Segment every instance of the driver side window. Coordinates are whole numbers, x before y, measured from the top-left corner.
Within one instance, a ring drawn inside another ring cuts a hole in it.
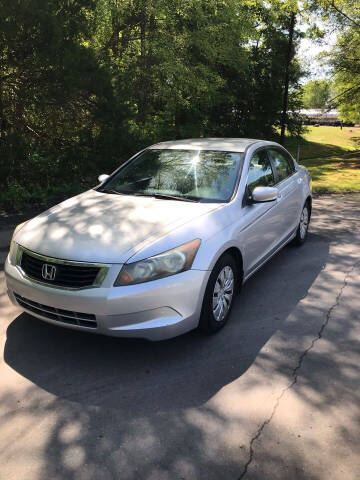
[[[252,194],[255,187],[262,186],[275,186],[275,180],[272,168],[269,159],[265,150],[260,150],[254,154],[250,162],[247,185],[249,193]]]
[[[280,182],[288,177],[293,174],[295,170],[293,161],[289,156],[282,152],[276,149],[270,149],[269,152],[273,160],[277,173],[278,177],[278,181]]]

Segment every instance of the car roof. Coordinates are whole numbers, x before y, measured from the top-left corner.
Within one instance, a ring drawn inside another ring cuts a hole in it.
[[[274,142],[270,142],[257,139],[243,138],[196,138],[192,139],[189,139],[161,142],[148,147],[151,149],[168,149],[191,150],[213,150],[235,152],[244,152],[248,146],[256,143],[260,143],[264,145],[272,145],[277,146],[278,144]]]

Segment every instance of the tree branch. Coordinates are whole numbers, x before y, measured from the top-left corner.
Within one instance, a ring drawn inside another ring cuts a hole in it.
[[[336,6],[335,3],[336,2],[331,2],[331,7],[335,10],[341,15],[343,16],[348,20],[354,24],[359,28],[360,28],[360,23],[359,23],[350,17]]]

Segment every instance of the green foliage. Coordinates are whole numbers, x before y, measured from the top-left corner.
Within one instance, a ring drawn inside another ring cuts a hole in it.
[[[112,171],[131,154],[150,143],[172,138],[207,136],[246,136],[267,137],[273,135],[281,113],[289,12],[296,8],[296,2],[278,2],[263,3],[257,0],[160,0],[153,2],[137,0],[0,0],[0,177],[4,183],[0,199],[29,198],[46,198],[52,192],[69,189],[73,191],[95,184],[98,173]],[[299,78],[301,74],[299,66],[294,59],[291,64],[289,109],[299,105]],[[292,116],[288,126],[291,131],[297,130],[297,120]]]
[[[342,119],[346,121],[351,121],[355,123],[360,123],[360,60],[359,56],[360,48],[360,28],[350,27],[339,38],[337,44],[332,53],[331,60],[334,71],[336,94],[335,102],[336,102],[341,115]]]
[[[329,80],[322,79],[324,80],[316,80],[307,82],[303,87],[303,94],[302,99],[304,108],[315,109],[324,109],[329,108],[329,103],[331,99],[331,84]]]
[[[307,8],[320,15],[338,31],[337,41],[334,47],[327,56],[328,61],[333,70],[334,84],[334,93],[331,103],[339,109],[341,118],[356,123],[360,122],[360,60],[359,56],[360,48],[360,2],[352,0],[338,0],[335,2],[332,0],[308,0]]]

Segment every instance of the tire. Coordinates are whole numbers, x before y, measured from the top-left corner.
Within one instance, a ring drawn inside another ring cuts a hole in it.
[[[293,241],[293,245],[298,246],[300,246],[304,244],[307,238],[308,229],[310,221],[310,214],[311,216],[310,205],[308,201],[307,201],[304,206],[302,211],[299,223],[297,230],[296,235]]]
[[[208,334],[215,333],[225,326],[229,317],[234,301],[235,294],[238,290],[239,277],[237,265],[232,255],[225,253],[218,261],[214,267],[210,275],[204,296],[199,325],[200,330]],[[232,291],[230,296],[229,286],[226,290],[226,285],[230,285],[231,275],[232,277]],[[213,307],[219,294],[221,295],[220,302],[219,300],[215,309]],[[221,314],[221,307],[224,309]],[[225,282],[225,289],[223,288]]]

